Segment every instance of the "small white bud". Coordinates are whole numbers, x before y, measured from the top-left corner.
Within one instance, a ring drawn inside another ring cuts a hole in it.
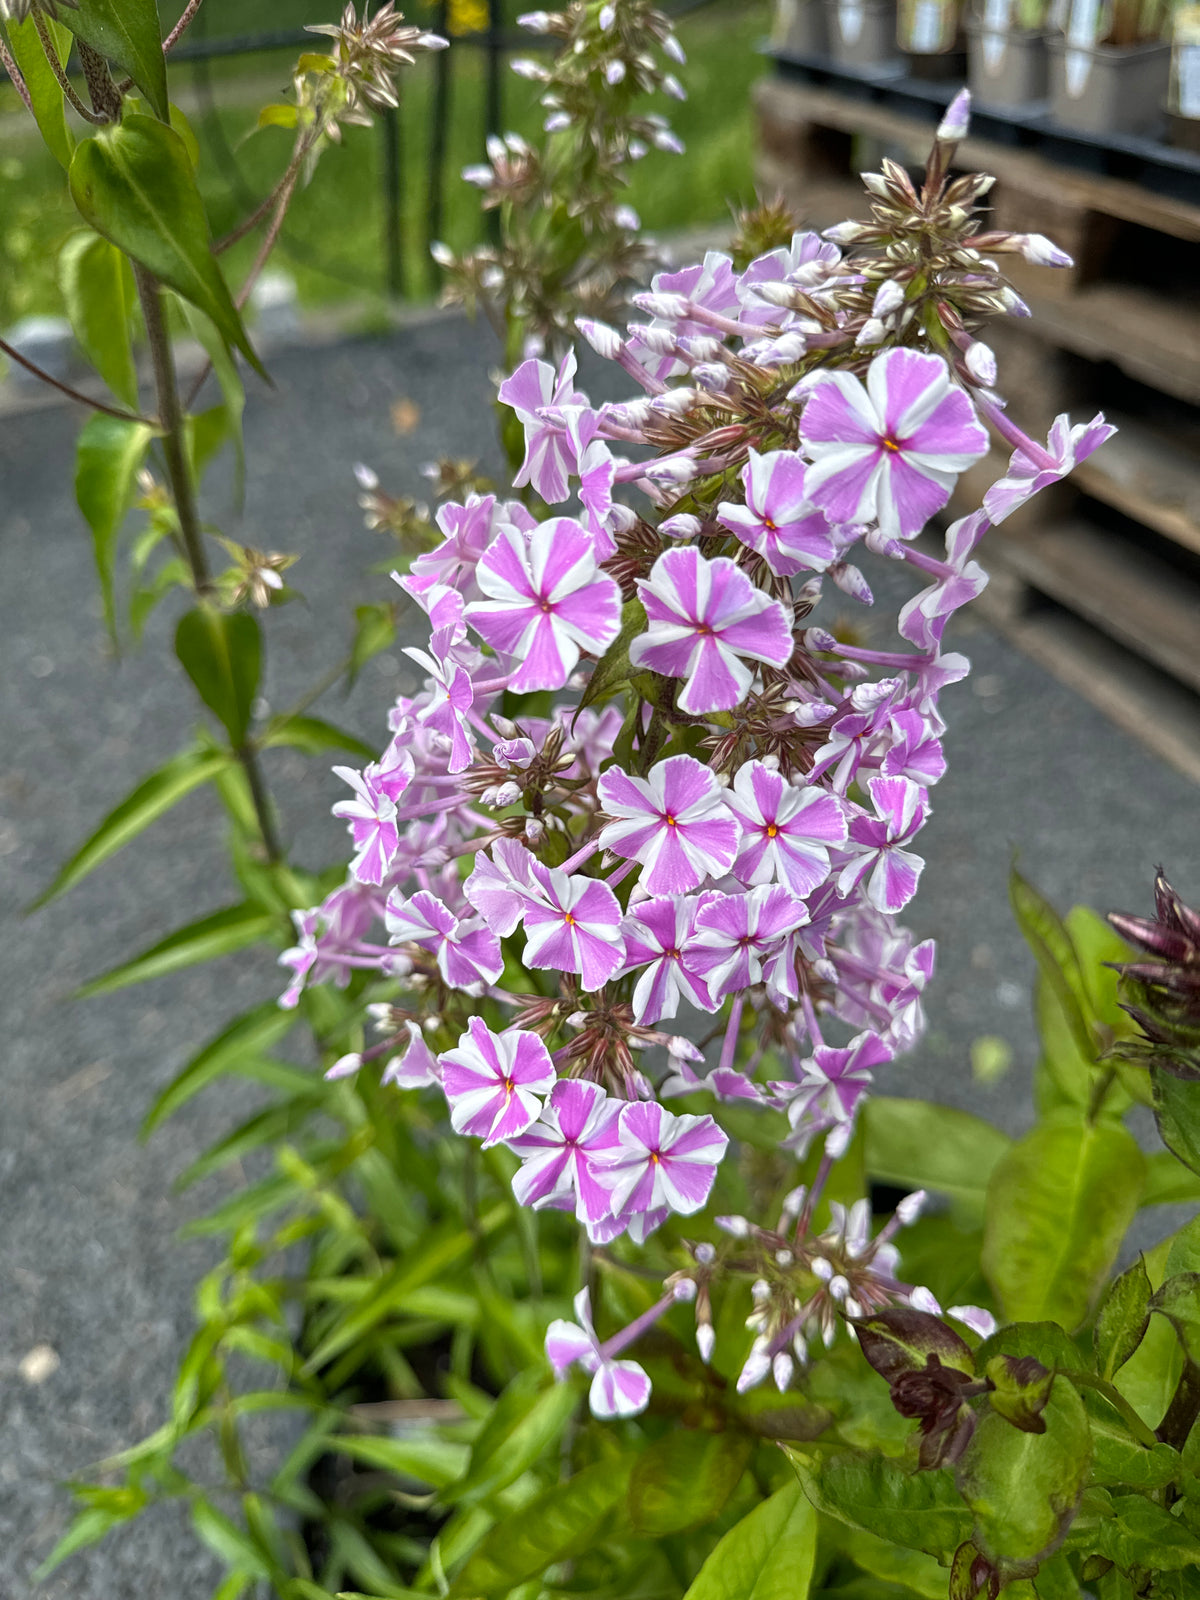
[[[530,58],[516,58],[510,62],[510,67],[513,73],[523,79],[536,82],[545,82],[549,80],[549,74],[543,65]]]
[[[680,65],[685,65],[687,60],[686,54],[677,37],[672,33],[663,40],[662,47],[666,55]]]
[[[631,139],[628,144],[627,149],[627,153],[630,161],[637,161],[643,158],[647,152],[647,147],[643,141],[639,139]]]
[[[605,79],[609,86],[616,86],[623,82],[627,71],[625,63],[618,58],[607,62],[604,73]]]
[[[1044,236],[1039,234],[1014,235],[1014,241],[1023,257],[1033,264],[1050,267],[1068,268],[1074,265],[1073,258]]]
[[[876,317],[872,317],[865,321],[856,338],[855,343],[857,347],[870,347],[880,344],[886,335],[886,329],[884,323]]]
[[[505,159],[508,153],[508,149],[503,139],[495,134],[488,134],[485,141],[485,147],[489,160],[494,163]]]
[[[896,1206],[895,1213],[903,1226],[911,1226],[921,1215],[927,1199],[926,1191],[918,1190],[904,1197]]]
[[[833,1276],[833,1266],[826,1258],[817,1256],[811,1261],[811,1269],[815,1277],[828,1284]]]
[[[839,1159],[844,1155],[853,1135],[854,1129],[852,1123],[845,1123],[831,1130],[827,1135],[825,1140],[824,1151],[829,1158],[835,1160]]]
[[[715,1333],[711,1324],[699,1324],[696,1329],[696,1340],[698,1351],[703,1362],[707,1364],[711,1361],[715,1345]]]
[[[1026,302],[1014,290],[1004,285],[998,293],[1004,310],[1008,315],[1019,318],[1029,318],[1032,314]]]
[[[545,832],[545,823],[540,819],[531,817],[526,820],[524,827],[524,836],[529,843],[534,844],[539,843]]]
[[[356,480],[360,488],[366,492],[372,492],[378,489],[380,480],[374,470],[362,462],[355,464],[353,469]]]
[[[693,539],[699,535],[703,526],[701,519],[691,513],[679,513],[663,520],[658,529],[669,538],[680,539]]]
[[[631,298],[633,304],[650,315],[670,321],[683,320],[687,318],[691,309],[690,303],[686,296],[679,293],[644,291],[634,294]]]
[[[520,800],[522,793],[520,785],[511,780],[496,787],[491,805],[498,809],[506,808],[515,804]]]
[[[751,1225],[744,1216],[734,1215],[719,1216],[715,1219],[716,1225],[728,1234],[737,1239],[745,1239],[749,1237],[751,1232]]]
[[[843,1301],[849,1293],[850,1287],[848,1280],[840,1273],[830,1278],[828,1285],[829,1295],[836,1301]]]
[[[673,1286],[672,1293],[675,1300],[681,1303],[691,1303],[696,1299],[697,1291],[697,1286],[694,1280],[689,1278],[683,1278]]]
[[[996,359],[993,351],[981,341],[974,341],[967,350],[965,356],[965,363],[968,373],[979,383],[990,388],[996,383],[998,374]]]
[[[530,31],[542,33],[548,31],[551,25],[551,14],[545,10],[536,10],[522,14],[517,17],[517,25]]]
[[[901,285],[893,279],[888,279],[881,284],[875,295],[872,310],[874,316],[881,318],[891,314],[897,310],[904,304],[905,294]]]
[[[765,1280],[759,1279],[754,1282],[751,1287],[751,1296],[756,1304],[761,1304],[770,1298],[770,1286]]]
[[[780,1351],[774,1358],[772,1364],[772,1373],[776,1387],[781,1393],[787,1390],[791,1382],[794,1371],[794,1362],[792,1356],[786,1351]]]
[[[652,136],[652,142],[657,149],[663,152],[681,155],[686,154],[686,147],[683,141],[670,129],[662,129],[656,131]]]
[[[867,233],[868,229],[867,225],[854,221],[848,220],[824,230],[822,234],[823,238],[839,246],[844,246],[856,243]]]
[[[601,8],[598,18],[599,26],[602,32],[609,32],[614,25],[616,18],[616,7],[612,4],[607,4]]]
[[[613,219],[617,226],[629,232],[638,232],[641,227],[641,220],[639,215],[633,207],[627,204],[621,204],[616,207],[613,214]]]
[[[913,1308],[931,1315],[941,1315],[941,1307],[936,1298],[926,1286],[917,1286],[909,1293],[909,1305]]]
[[[847,1296],[844,1302],[844,1309],[847,1316],[851,1318],[860,1318],[863,1314],[862,1308],[857,1300],[851,1296]]]
[[[543,124],[544,132],[553,133],[564,131],[570,127],[571,121],[569,114],[564,111],[556,111],[546,118]]]
[[[576,318],[575,327],[594,351],[605,359],[616,360],[622,350],[622,341],[617,331],[605,323],[584,318]]]
[[[482,189],[490,188],[495,178],[494,170],[490,165],[482,164],[474,164],[463,168],[460,175],[464,181]]]
[[[494,712],[491,718],[492,725],[505,739],[512,739],[518,737],[519,732],[517,725],[509,719]]]
[[[694,1247],[694,1258],[702,1265],[712,1265],[716,1258],[716,1249],[710,1242],[701,1242]]]
[[[666,74],[662,81],[661,87],[667,95],[681,102],[687,100],[687,91],[678,79],[672,74]]]
[[[323,1074],[328,1081],[334,1081],[354,1075],[361,1069],[363,1062],[361,1053],[356,1052],[343,1055]]]

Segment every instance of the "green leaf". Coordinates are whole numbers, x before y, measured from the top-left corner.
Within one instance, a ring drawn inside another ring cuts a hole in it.
[[[872,1177],[907,1188],[930,1188],[981,1211],[992,1172],[1013,1143],[1009,1137],[991,1124],[967,1112],[921,1100],[873,1096],[865,1106],[865,1163]]]
[[[1142,1207],[1159,1204],[1200,1204],[1200,1177],[1185,1166],[1168,1150],[1151,1152],[1147,1157],[1147,1183],[1142,1198]]]
[[[72,234],[59,254],[58,278],[67,314],[81,348],[115,396],[135,411],[139,405],[137,375],[132,352],[131,316],[137,293],[127,258],[111,243],[91,230]]]
[[[629,1454],[598,1462],[530,1500],[491,1529],[449,1588],[449,1600],[471,1600],[480,1596],[503,1595],[544,1571],[551,1563],[569,1560],[592,1548],[627,1493],[635,1455]]]
[[[1010,1319],[1025,1321],[1050,1320],[1072,1330],[1085,1319],[1108,1274],[1137,1207],[1144,1180],[1145,1162],[1137,1143],[1122,1125],[1104,1122],[1090,1125],[1071,1109],[1055,1112],[1016,1144],[998,1164],[989,1183],[982,1267]]]
[[[830,1537],[836,1539],[838,1549],[866,1573],[886,1583],[895,1584],[928,1600],[946,1600],[947,1576],[945,1568],[934,1558],[920,1551],[907,1549],[862,1530],[840,1526],[829,1530]],[[836,1593],[842,1594],[840,1585]]]
[[[1066,1556],[1060,1552],[1040,1565],[1033,1584],[1038,1600],[1081,1600],[1082,1592]]]
[[[114,560],[118,535],[133,498],[137,472],[142,465],[154,431],[147,426],[97,413],[84,425],[77,444],[75,489],[79,507],[92,533],[94,558],[100,585],[106,625],[115,642]]]
[[[261,633],[257,620],[247,612],[225,613],[203,604],[186,613],[180,620],[175,634],[175,652],[203,701],[223,724],[235,749],[244,746],[259,682],[261,667]]]
[[[597,663],[583,691],[575,714],[603,699],[611,698],[629,679],[631,670],[629,651],[634,640],[647,629],[645,609],[641,601],[635,597],[622,606],[620,629],[618,635]]]
[[[75,146],[74,136],[67,119],[64,92],[46,57],[34,20],[30,18],[22,23],[7,22],[6,29],[10,49],[29,91],[35,119],[46,145],[61,166],[68,169]],[[71,34],[62,24],[43,14],[41,20],[56,49],[60,64],[65,64],[70,52],[72,41]]]
[[[370,1466],[392,1473],[401,1478],[443,1490],[461,1477],[470,1456],[469,1446],[441,1439],[430,1433],[411,1437],[395,1438],[341,1435],[327,1439],[327,1448]]]
[[[1200,1273],[1189,1271],[1170,1276],[1149,1300],[1149,1309],[1165,1317],[1171,1324],[1187,1357],[1193,1362],[1200,1362]]]
[[[204,1499],[197,1499],[192,1506],[192,1519],[197,1537],[228,1565],[255,1578],[269,1579],[272,1570],[253,1541],[227,1517]]]
[[[117,76],[129,75],[146,95],[157,117],[166,122],[169,114],[166,68],[156,0],[79,0],[78,9],[63,12],[62,19],[78,39],[89,45],[118,69]]]
[[[1090,1416],[1093,1444],[1091,1483],[1103,1486],[1125,1486],[1131,1489],[1154,1490],[1162,1488],[1179,1478],[1183,1469],[1179,1452],[1160,1442],[1150,1450],[1131,1437],[1123,1425],[1113,1419],[1100,1416],[1098,1407]]]
[[[1159,1133],[1167,1147],[1184,1165],[1196,1173],[1200,1173],[1200,1084],[1181,1079],[1159,1067],[1151,1067],[1150,1073],[1155,1115]]]
[[[381,1276],[373,1290],[322,1339],[306,1364],[306,1374],[317,1371],[372,1329],[399,1307],[410,1292],[437,1278],[476,1249],[479,1239],[487,1237],[511,1216],[511,1207],[506,1203],[495,1206],[481,1217],[474,1233],[464,1229],[435,1231],[420,1249],[409,1253]]]
[[[984,1374],[993,1386],[987,1398],[993,1410],[1016,1428],[1038,1434],[1045,1432],[1045,1423],[1042,1413],[1050,1396],[1054,1379],[1053,1372],[1035,1358],[997,1354],[986,1363]]]
[[[474,1504],[485,1500],[515,1481],[535,1463],[549,1445],[558,1439],[578,1404],[579,1393],[570,1383],[555,1383],[539,1392],[531,1391],[528,1377],[523,1375],[514,1380],[497,1401],[475,1441],[466,1474],[440,1497],[445,1504]]]
[[[793,1464],[808,1497],[817,1510],[853,1528],[862,1529],[892,1543],[942,1559],[950,1556],[971,1534],[971,1517],[947,1468],[911,1473],[894,1460],[881,1457],[838,1456],[823,1462],[785,1445],[784,1452]]]
[[[378,760],[378,751],[353,734],[321,718],[305,715],[280,715],[271,719],[259,742],[265,748],[284,746],[297,748],[310,755],[317,755],[331,749],[345,751],[369,761]]]
[[[815,1511],[797,1482],[780,1489],[724,1534],[686,1593],[685,1600],[804,1600],[809,1591],[816,1550],[817,1520]]]
[[[70,168],[70,188],[77,208],[92,227],[210,318],[228,344],[238,347],[256,370],[265,377],[212,251],[207,218],[184,139],[168,125],[143,115],[133,114],[78,146]]]
[[[1075,1511],[1089,1471],[1091,1445],[1087,1414],[1077,1391],[1064,1377],[1057,1377],[1041,1417],[1046,1429],[1040,1433],[1022,1431],[993,1410],[983,1413],[956,1473],[959,1490],[975,1515],[974,1539],[981,1552],[994,1562],[1035,1560],[1057,1542]]]
[[[209,316],[204,314],[185,299],[179,298],[177,302],[187,323],[189,330],[208,356],[222,396],[222,405],[229,437],[233,440],[236,462],[235,497],[240,503],[244,483],[245,461],[244,431],[245,389],[235,361],[220,329]],[[202,464],[197,462],[197,474],[203,470]]]
[[[207,1085],[228,1072],[242,1073],[245,1063],[257,1060],[284,1037],[296,1023],[297,1013],[279,1008],[274,1002],[268,1002],[237,1018],[192,1058],[155,1100],[142,1125],[141,1137],[145,1138]]]
[[[639,1456],[630,1481],[629,1514],[636,1532],[654,1538],[694,1531],[716,1518],[733,1493],[754,1450],[754,1439],[742,1433],[700,1433],[690,1430],[677,1430],[664,1435]]]
[[[33,901],[28,909],[33,911],[71,888],[142,832],[192,790],[215,777],[231,759],[227,754],[188,750],[177,755],[139,784],[131,794],[107,815],[96,830],[59,870],[49,887]]]
[[[1077,953],[1068,930],[1056,911],[1033,886],[1024,879],[1014,866],[1009,879],[1010,901],[1019,927],[1035,957],[1039,969],[1058,1001],[1076,1047],[1085,1060],[1092,1061],[1095,1055],[1095,1046],[1086,1013],[1088,1003],[1087,992]]]
[[[80,987],[71,998],[84,999],[156,978],[192,965],[232,953],[265,939],[280,926],[280,918],[249,901],[211,914],[174,932],[128,961]]]
[[[348,672],[348,685],[352,686],[366,663],[376,655],[391,647],[396,637],[396,618],[394,605],[387,603],[359,605],[355,610],[355,629]]]
[[[1115,1496],[1112,1503],[1114,1515],[1100,1524],[1095,1534],[1098,1552],[1127,1572],[1134,1567],[1148,1568],[1153,1572],[1181,1571],[1200,1563],[1200,1538],[1178,1519],[1163,1508],[1141,1495]]]
[[[995,1355],[1004,1354],[1020,1358],[1032,1357],[1051,1369],[1068,1371],[1081,1369],[1086,1364],[1078,1347],[1057,1324],[1048,1322],[1012,1323],[1002,1326],[978,1347],[975,1354],[977,1369],[982,1371]]]
[[[1112,1283],[1101,1307],[1093,1334],[1093,1343],[1101,1376],[1108,1381],[1129,1360],[1141,1342],[1148,1324],[1152,1288],[1143,1256],[1139,1254],[1137,1260]]]

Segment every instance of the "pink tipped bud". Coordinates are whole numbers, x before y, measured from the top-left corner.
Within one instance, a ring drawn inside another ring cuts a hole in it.
[[[1050,267],[1068,268],[1074,265],[1073,258],[1044,236],[1039,234],[1014,235],[1014,242],[1024,258],[1033,264]]]
[[[958,142],[965,138],[969,130],[971,99],[969,89],[963,88],[952,100],[937,130],[937,140],[944,142]]]
[[[609,32],[614,25],[616,18],[616,7],[612,4],[607,4],[601,8],[598,18],[599,26],[602,32]]]
[[[639,309],[652,316],[674,321],[686,319],[690,313],[691,307],[687,297],[677,293],[644,291],[632,296],[632,303]]]
[[[620,336],[615,329],[604,323],[584,318],[577,318],[575,324],[576,328],[593,350],[605,359],[616,360],[620,354],[623,345]]]
[[[361,1053],[351,1053],[342,1056],[326,1071],[325,1078],[330,1081],[334,1081],[354,1075],[361,1069],[363,1062]]]
[[[663,520],[658,530],[669,538],[680,539],[693,539],[699,535],[703,526],[701,519],[690,513],[679,513]]]
[[[616,86],[623,82],[627,70],[624,62],[615,58],[606,65],[604,74],[606,82],[611,86]]]
[[[980,341],[973,341],[965,353],[965,364],[968,372],[975,381],[989,388],[996,383],[998,373],[995,355],[989,347]]]
[[[708,1266],[714,1263],[716,1259],[716,1249],[710,1242],[701,1242],[694,1247],[695,1260],[702,1265]]]
[[[696,1299],[697,1291],[697,1286],[694,1280],[689,1278],[683,1278],[673,1286],[672,1293],[675,1300],[681,1303],[691,1303]]]
[[[875,296],[872,308],[873,317],[882,318],[891,314],[904,304],[905,294],[901,285],[894,280],[889,279],[881,284]]]

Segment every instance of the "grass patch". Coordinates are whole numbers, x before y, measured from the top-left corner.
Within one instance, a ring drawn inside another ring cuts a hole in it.
[[[718,222],[752,193],[752,130],[749,90],[764,65],[756,47],[769,26],[769,0],[722,0],[679,24],[690,62],[683,72],[690,100],[662,107],[688,148],[683,158],[653,152],[633,170],[629,197],[649,228],[660,231]],[[382,297],[386,285],[382,131],[350,128],[341,151],[329,151],[293,207],[274,263],[295,278],[302,302],[309,306]],[[179,64],[173,76],[175,94],[189,114],[201,145],[200,180],[218,236],[231,228],[270,188],[286,162],[291,137],[280,130],[253,132],[258,106],[288,89],[290,56],[278,51],[233,61]],[[8,119],[0,165],[0,327],[26,315],[61,312],[54,264],[63,241],[80,225],[58,166],[37,140]],[[485,131],[485,52],[464,43],[454,48],[453,85],[446,137],[441,236],[459,249],[482,237],[477,193],[458,178],[463,165],[480,159]],[[434,75],[433,59],[425,57],[405,75],[401,125],[401,213],[406,295],[426,299],[434,289],[425,247]],[[208,36],[297,27],[338,12],[329,0],[207,0]],[[535,88],[504,71],[502,126],[532,136],[541,124]],[[255,252],[251,241],[230,251],[227,266],[235,282]],[[414,20],[429,21],[435,8],[414,3],[407,9]],[[181,7],[163,2],[164,27]],[[524,9],[524,0],[512,0],[511,13]],[[0,105],[11,108],[11,89]]]

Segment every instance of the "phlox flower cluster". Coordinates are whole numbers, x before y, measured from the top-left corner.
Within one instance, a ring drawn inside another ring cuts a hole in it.
[[[1019,308],[991,257],[1009,248],[1046,256],[1042,243],[989,234],[984,257],[970,215],[979,180],[946,180],[950,147],[943,129],[920,201],[898,168],[871,180],[873,222],[796,236],[738,271],[724,254],[661,276],[633,301],[647,318],[622,331],[583,322],[582,337],[630,378],[627,401],[596,406],[580,387],[575,358],[523,361],[498,391],[524,427],[523,498],[473,497],[438,512],[442,543],[397,580],[429,619],[429,647],[410,650],[427,681],[392,707],[388,748],[364,770],[338,769],[352,796],[337,804],[355,846],[348,882],[298,920],[288,1005],[308,981],[346,984],[362,969],[399,997],[375,1007],[384,1040],[334,1070],[386,1056],[385,1078],[442,1092],[454,1130],[516,1156],[515,1196],[525,1206],[571,1211],[596,1247],[649,1236],[707,1206],[730,1146],[725,1112],[776,1114],[787,1160],[815,1159],[816,1181],[789,1196],[778,1225],[718,1218],[731,1244],[696,1243],[647,1318],[694,1301],[700,1354],[710,1356],[709,1285],[720,1271],[750,1278],[754,1340],[740,1383],[788,1382],[812,1339],[830,1341],[843,1319],[889,1303],[929,1304],[929,1290],[903,1282],[892,1234],[921,1208],[914,1196],[873,1239],[865,1200],[817,1230],[822,1184],[848,1145],[876,1075],[918,1040],[935,951],[898,922],[923,873],[918,841],[945,766],[940,693],[970,669],[942,640],[949,618],[987,583],[974,553],[989,527],[1103,441],[1108,425],[1056,422],[1045,449],[1011,427],[969,324]],[[911,568],[920,586],[896,619],[902,647],[885,652],[850,644],[810,619],[828,583],[864,606],[872,593],[852,559],[858,546]],[[584,1291],[575,1324],[555,1323],[546,1348],[556,1368],[584,1367],[597,1414],[625,1415],[644,1406],[650,1385],[637,1363],[615,1359],[648,1321],[599,1342]],[[976,512],[950,523],[941,555],[921,535],[989,444],[988,421],[1015,445],[1011,465]]]

